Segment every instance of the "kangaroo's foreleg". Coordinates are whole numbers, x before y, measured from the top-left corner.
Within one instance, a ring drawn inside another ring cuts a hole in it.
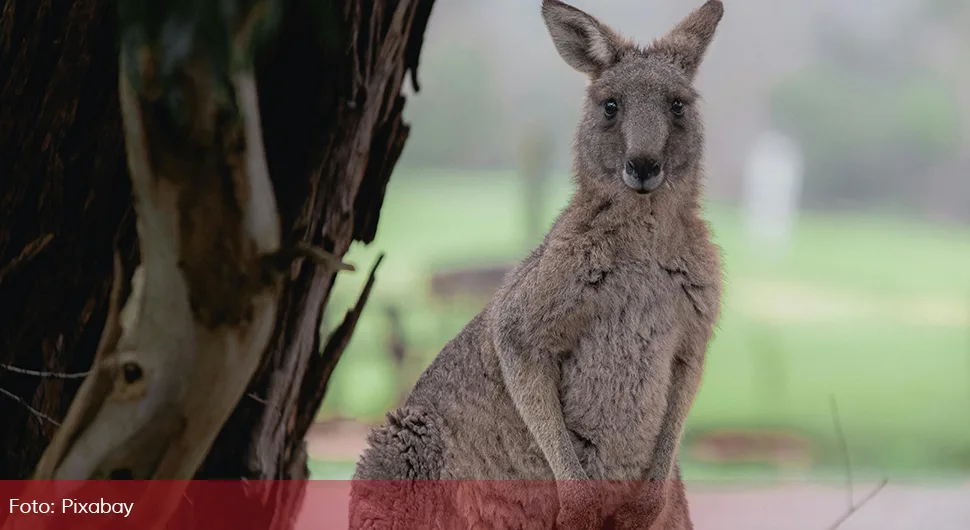
[[[638,494],[629,504],[617,513],[616,529],[651,528],[690,528],[690,521],[677,466],[678,450],[685,422],[699,388],[703,365],[703,356],[706,345],[706,340],[686,341],[678,350],[671,363],[671,375],[667,392],[667,407],[664,413],[660,432],[655,443],[651,465]],[[664,522],[672,519],[683,523],[673,527]]]
[[[678,451],[686,420],[700,386],[703,364],[703,349],[706,345],[699,346],[691,344],[689,340],[678,352],[672,361],[670,382],[667,391],[667,407],[663,417],[660,432],[655,443],[652,460],[646,479],[652,481],[667,481],[671,479],[673,469],[676,463]],[[697,354],[696,348],[701,348],[700,355]]]

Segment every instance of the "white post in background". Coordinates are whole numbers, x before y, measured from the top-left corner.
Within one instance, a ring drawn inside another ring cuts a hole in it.
[[[768,130],[760,135],[750,150],[744,171],[744,201],[745,235],[764,260],[779,260],[786,252],[791,236],[791,231],[797,216],[802,186],[803,162],[800,148],[792,139],[775,130]]]

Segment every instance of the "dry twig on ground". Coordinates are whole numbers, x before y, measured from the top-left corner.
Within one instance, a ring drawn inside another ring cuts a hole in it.
[[[831,408],[837,437],[845,459],[845,467],[847,482],[847,499],[848,509],[827,530],[836,530],[856,512],[864,506],[876,496],[888,483],[888,479],[884,479],[868,494],[860,501],[857,504],[854,499],[854,493],[853,476],[850,455],[846,436],[843,429],[836,398],[833,394],[831,398]]]

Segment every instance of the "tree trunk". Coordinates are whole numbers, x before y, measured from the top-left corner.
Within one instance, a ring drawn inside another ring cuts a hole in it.
[[[119,249],[129,278],[138,257],[118,98],[117,18],[113,1],[6,0],[0,13],[0,304],[4,315],[0,325],[0,479],[28,478],[78,389],[81,379],[65,376],[89,370],[105,318],[111,281],[113,245]],[[373,240],[386,184],[407,137],[409,128],[401,121],[403,80],[409,69],[413,78],[433,0],[289,0],[276,38],[258,58],[257,75],[266,154],[275,190],[284,238],[312,243],[341,256],[353,241]],[[281,303],[274,336],[248,392],[222,430],[199,474],[199,478],[299,479],[308,476],[304,437],[324,396],[330,374],[348,340],[367,294],[323,346],[319,341],[320,320],[335,276],[306,260],[292,272]],[[285,524],[302,492],[299,486],[272,496],[276,524]]]

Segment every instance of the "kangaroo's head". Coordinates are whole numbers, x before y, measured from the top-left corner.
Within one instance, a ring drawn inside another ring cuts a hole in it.
[[[695,104],[698,96],[692,85],[699,66],[723,13],[722,1],[711,0],[690,14],[665,36],[646,47],[639,47],[587,13],[556,0],[543,0],[542,13],[557,51],[570,66],[588,76],[589,82],[575,144],[575,161],[582,184],[592,185],[611,194],[621,192],[652,193],[666,183],[673,188],[679,178],[694,178],[702,156],[703,144],[702,122]]]

